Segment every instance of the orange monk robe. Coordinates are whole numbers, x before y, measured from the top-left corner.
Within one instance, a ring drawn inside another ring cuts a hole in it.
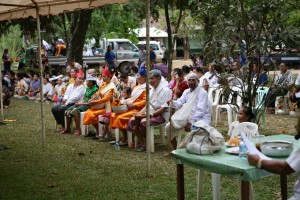
[[[134,113],[138,112],[145,106],[146,102],[146,91],[143,91],[141,94],[133,103],[136,107],[135,108],[124,113],[119,114],[113,113],[110,118],[110,127],[114,129],[117,128],[118,128],[121,130],[125,130],[127,127],[128,122],[131,117],[133,117]]]
[[[88,109],[85,114],[84,116],[83,123],[84,125],[97,124],[98,124],[98,116],[106,113],[106,109],[104,108],[102,109],[96,109],[98,110],[92,109]],[[106,93],[98,102],[100,104],[104,103],[108,101],[112,101],[113,93],[114,93],[114,89],[112,89],[107,92]],[[100,95],[101,90],[107,85],[104,81],[100,86],[97,93],[98,94]]]

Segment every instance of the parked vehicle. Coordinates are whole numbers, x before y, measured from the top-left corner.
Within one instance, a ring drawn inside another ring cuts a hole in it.
[[[278,65],[281,63],[285,63],[286,65],[291,66],[300,67],[300,55],[298,54],[282,54],[277,53],[267,56],[262,56],[261,58],[261,62],[265,62],[265,66],[269,66],[273,64],[277,66]]]
[[[156,61],[157,63],[161,62],[163,57],[164,57],[164,51],[165,51],[160,42],[154,41],[150,41],[150,48],[151,46],[154,51],[155,51],[156,55]],[[138,45],[146,45],[146,41],[140,41],[139,40]]]
[[[119,71],[124,72],[125,72],[126,67],[130,65],[128,64],[133,61],[137,63],[139,58],[139,53],[138,49],[130,40],[126,39],[103,39],[102,42],[102,47],[106,50],[108,45],[110,45],[112,49],[116,56],[116,60],[115,63]],[[101,55],[97,56],[83,56],[83,66],[87,65],[91,66],[98,65],[103,65],[105,64],[105,60],[104,55]],[[51,66],[65,66],[67,61],[67,57],[63,56],[59,56],[57,57],[53,56],[49,56],[48,60],[48,64]]]

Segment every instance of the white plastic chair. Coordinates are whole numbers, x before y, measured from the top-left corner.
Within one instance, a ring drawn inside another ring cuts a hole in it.
[[[254,123],[248,122],[242,122],[244,123],[240,123],[237,127],[236,126],[232,133],[231,138],[240,134],[240,132],[245,132],[249,138],[255,135],[259,135],[258,130],[258,125]],[[220,185],[221,175],[219,174],[212,173],[213,196],[213,198],[215,200],[219,200],[221,199],[220,190]],[[200,197],[202,188],[202,183],[201,181],[202,173],[200,169],[198,172],[198,185],[197,196]],[[252,182],[250,182],[250,199],[253,200],[254,200],[254,194],[253,189]],[[241,180],[239,180],[238,184],[240,197],[241,199],[241,192],[240,194],[241,188]]]
[[[132,137],[132,132],[128,131],[127,132],[128,146],[129,147],[133,146],[132,145],[132,140],[133,142]],[[115,130],[114,128],[116,141],[119,141],[120,135],[119,137],[120,133],[120,131],[117,127]]]
[[[165,127],[166,123],[165,123],[158,125],[154,126],[150,126],[150,132],[151,136],[149,137],[151,137],[150,142],[150,149],[151,153],[154,153],[155,151],[154,145],[155,143],[154,137],[155,133],[154,129],[155,127],[159,127],[161,142],[163,144],[165,144],[166,143],[165,138]]]
[[[221,105],[217,105],[216,110],[215,126],[217,126],[218,116],[220,116],[220,110],[222,109],[226,109],[227,113],[228,123],[228,127],[230,127],[230,125],[232,122],[233,117],[232,115],[233,111],[234,111],[238,112],[238,108],[241,107],[242,103],[241,90],[239,87],[232,87],[231,92],[228,99],[228,103],[226,104]],[[233,99],[233,92],[236,92],[237,94],[236,101],[236,105],[230,104],[230,103]]]
[[[213,91],[212,92],[211,97],[213,98],[211,99],[213,103],[212,104],[212,114],[211,112],[212,120],[212,124],[215,123],[216,119],[214,119],[215,114],[216,110],[216,108],[219,104],[219,103],[223,89],[222,88],[216,89]],[[214,96],[213,94],[214,91]]]
[[[249,138],[250,137],[255,135],[259,135],[258,130],[258,125],[254,123],[250,122],[243,122],[239,124],[238,123],[237,127],[234,128],[232,132],[231,137],[232,139],[234,136],[238,136],[240,133],[241,132],[245,132]]]
[[[83,120],[84,118],[85,112],[81,112],[80,115],[80,125],[81,133],[83,136],[87,134],[88,132],[88,126],[83,124]]]

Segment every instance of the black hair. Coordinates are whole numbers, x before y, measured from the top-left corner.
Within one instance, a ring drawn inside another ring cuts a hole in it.
[[[255,115],[252,111],[252,108],[247,106],[242,106],[240,109],[244,110],[245,115],[248,117],[248,120],[246,121],[251,122],[255,119]]]
[[[196,70],[197,74],[198,73],[204,74],[204,73],[203,69],[199,67],[195,67],[194,70]]]
[[[126,73],[122,73],[120,76],[120,78],[127,79],[128,78],[128,74]]]
[[[124,87],[123,90],[125,90],[128,95],[130,96],[132,91],[133,90],[129,87]]]
[[[183,73],[181,69],[180,68],[176,68],[172,70],[175,72],[176,72],[179,77],[183,76]]]
[[[131,69],[134,73],[138,73],[138,69],[139,70],[137,66],[132,66]]]
[[[15,75],[21,79],[23,79],[23,73],[20,73],[20,72]]]
[[[185,65],[182,67],[182,72],[186,73],[186,74],[190,73],[191,70],[189,66]]]
[[[3,79],[2,80],[2,86],[8,87],[8,82]]]

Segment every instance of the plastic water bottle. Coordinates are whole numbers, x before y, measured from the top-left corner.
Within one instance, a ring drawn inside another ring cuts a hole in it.
[[[115,150],[118,151],[121,149],[120,146],[120,145],[119,141],[116,141],[115,144]]]
[[[239,157],[243,159],[247,159],[247,148],[243,141],[240,142],[239,151]]]

